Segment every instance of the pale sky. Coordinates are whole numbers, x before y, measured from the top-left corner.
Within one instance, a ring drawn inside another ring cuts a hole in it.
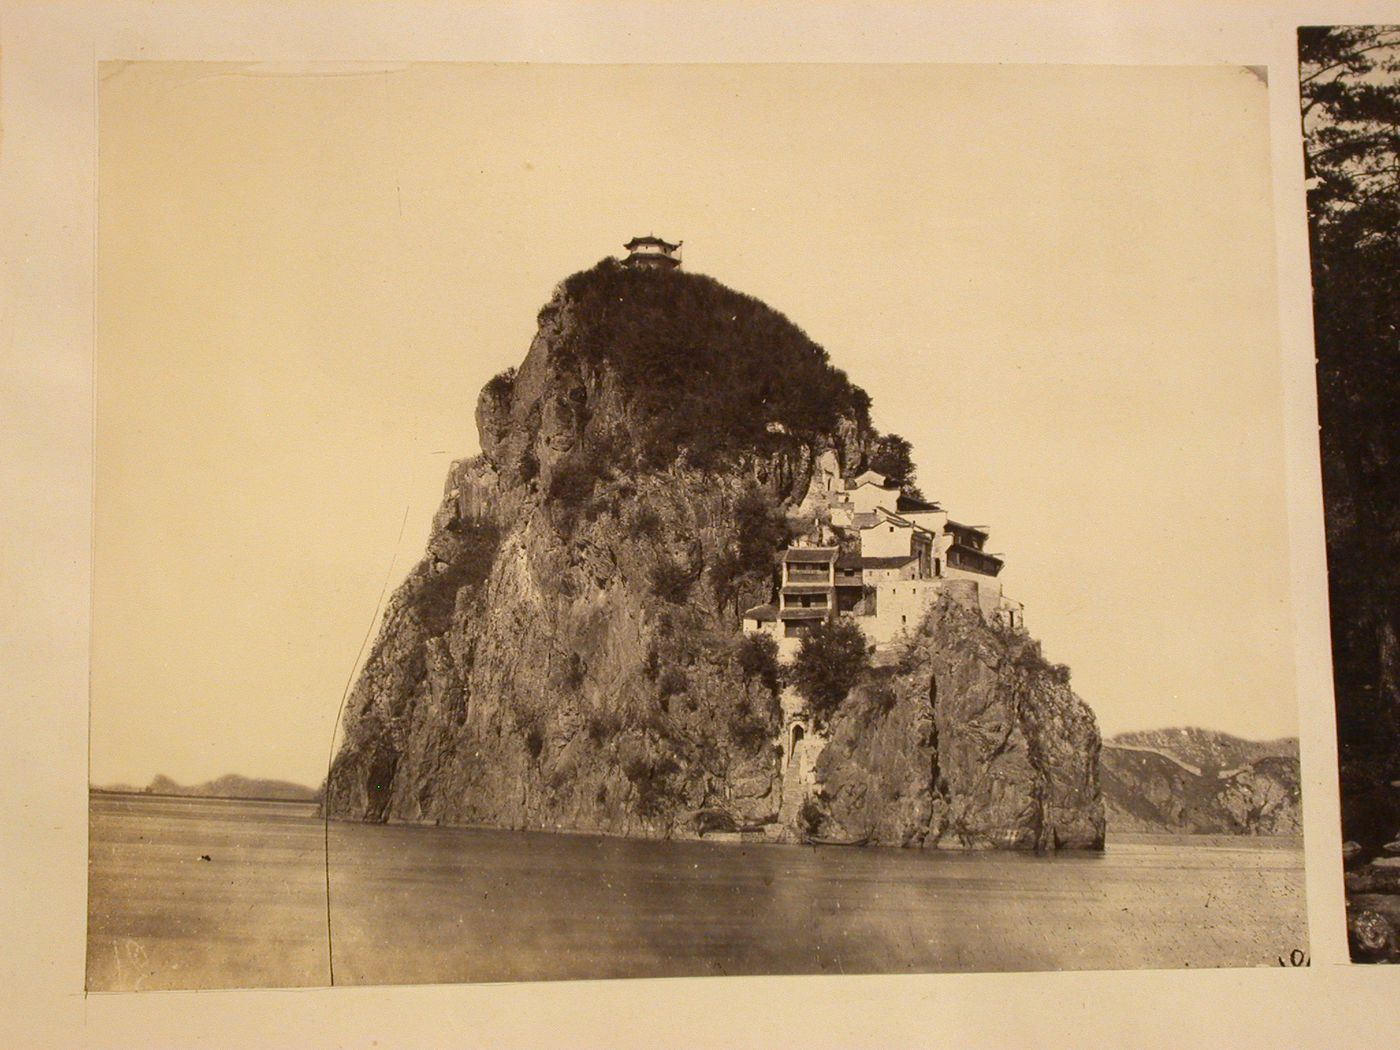
[[[100,85],[96,513],[91,775],[94,782],[200,781],[228,772],[320,782],[336,712],[392,559],[392,587],[421,554],[449,460],[479,451],[472,414],[481,384],[523,357],[553,284],[647,232],[685,241],[685,264],[783,310],[873,397],[876,424],[913,441],[923,490],[960,520],[989,526],[1007,586],[1052,660],[1066,662],[1104,732],[1194,724],[1257,738],[1296,733],[1266,86],[1240,68],[965,66],[322,66],[314,76],[290,67],[151,63],[104,66]]]

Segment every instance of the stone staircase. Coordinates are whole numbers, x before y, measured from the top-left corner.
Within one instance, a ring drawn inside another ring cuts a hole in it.
[[[779,811],[779,823],[788,826],[795,826],[803,803],[808,793],[807,786],[802,783],[802,779],[796,762],[791,762],[784,774]]]

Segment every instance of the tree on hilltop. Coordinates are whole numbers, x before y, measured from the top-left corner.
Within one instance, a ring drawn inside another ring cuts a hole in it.
[[[868,467],[897,484],[909,495],[920,500],[924,497],[916,484],[916,466],[913,459],[911,443],[901,435],[890,433],[879,436],[869,458]]]

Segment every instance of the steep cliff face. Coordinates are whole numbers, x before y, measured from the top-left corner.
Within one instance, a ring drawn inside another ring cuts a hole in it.
[[[1099,735],[1093,713],[1070,689],[1065,669],[1046,664],[1036,643],[1024,634],[989,624],[977,613],[945,599],[938,604],[896,655],[897,662],[857,689],[831,722],[831,742],[818,761],[817,773],[823,787],[818,804],[823,820],[851,835],[870,832],[879,843],[967,848],[1099,848],[1104,838],[1104,814],[1098,786]]]
[[[764,681],[746,679],[734,661],[739,609],[768,596],[773,553],[793,532],[787,517],[801,502],[819,457],[852,471],[865,460],[872,439],[867,400],[795,326],[767,307],[698,275],[626,270],[606,262],[563,283],[541,313],[539,329],[521,366],[486,385],[475,408],[483,455],[453,464],[425,555],[391,599],[374,647],[347,704],[345,740],[328,781],[331,813],[359,818],[591,829],[627,834],[669,834],[701,812],[740,824],[764,820],[776,813],[778,700]]]
[[[852,475],[868,461],[879,437],[869,423],[869,401],[798,328],[764,305],[696,274],[630,270],[607,261],[564,281],[540,314],[539,329],[521,366],[486,385],[475,409],[483,454],[452,465],[426,553],[387,606],[381,631],[347,704],[344,739],[326,788],[331,813],[351,818],[582,829],[634,835],[668,835],[704,826],[740,826],[773,820],[781,799],[780,706],[771,677],[741,670],[738,610],[768,598],[776,550],[810,527],[808,490],[825,469]],[[1075,784],[1049,771],[1069,747],[1086,747],[1078,765],[1092,768],[1098,746],[1091,715],[1077,706],[1065,723],[1067,697],[1045,685],[1044,695],[999,683],[995,668],[954,670],[939,663],[953,699],[965,688],[998,697],[1024,762],[998,752],[996,784],[979,782],[971,750],[950,751],[949,770],[962,760],[947,819],[980,844],[1092,844],[1097,800],[1088,771]],[[992,715],[950,698],[942,715],[948,735],[995,734]],[[1021,789],[1040,792],[1033,807],[1008,799]],[[1030,830],[1009,831],[1023,809]],[[1001,786],[1000,775],[1014,769],[1017,787]],[[1078,805],[1090,815],[1072,821],[1066,808]],[[917,659],[941,660],[930,644]]]

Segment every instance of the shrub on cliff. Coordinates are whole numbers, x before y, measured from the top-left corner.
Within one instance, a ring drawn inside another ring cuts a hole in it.
[[[896,669],[892,667],[874,668],[863,690],[868,704],[868,709],[874,715],[883,716],[889,714],[898,703],[898,694],[894,684]]]
[[[736,661],[745,678],[759,681],[769,692],[776,693],[780,685],[780,670],[778,660],[778,649],[776,641],[768,635],[745,635],[736,647],[735,654]]]
[[[771,582],[775,554],[790,542],[791,534],[789,524],[779,505],[761,489],[751,488],[736,501],[734,509],[734,531],[731,541],[721,550],[710,567],[711,581],[718,607],[722,608],[737,600],[746,584],[765,589]]]
[[[564,685],[571,691],[578,691],[586,677],[586,663],[577,651],[570,653],[564,672]]]
[[[654,508],[644,505],[635,505],[627,523],[628,534],[633,539],[652,539],[661,534],[663,523],[661,516]]]
[[[908,494],[916,498],[922,498],[922,494],[916,485],[916,468],[913,457],[911,443],[901,435],[890,433],[879,436],[867,465],[869,469],[886,476],[891,481],[898,485]]]
[[[676,776],[680,771],[680,766],[672,757],[637,757],[624,764],[624,773],[635,791],[637,812],[643,817],[654,818],[664,815],[674,809],[682,797],[681,787],[676,781]]]
[[[512,366],[495,375],[485,386],[485,393],[490,397],[498,401],[505,401],[511,396],[517,372],[516,368]]]
[[[539,468],[538,459],[533,448],[527,446],[522,452],[517,464],[517,476],[522,484],[530,482],[538,476]]]
[[[453,613],[458,594],[464,588],[479,589],[491,571],[500,543],[500,529],[495,523],[485,520],[472,520],[457,524],[452,529],[460,541],[459,553],[440,571],[430,571],[422,578],[416,597],[415,608],[421,621],[428,630],[437,632],[445,628]]]
[[[685,692],[689,685],[688,679],[684,671],[676,667],[669,667],[660,674],[657,683],[658,696],[664,701],[670,697]]]
[[[589,739],[595,746],[600,748],[614,737],[622,727],[622,720],[614,710],[593,711],[587,718],[586,727],[586,732]]]
[[[566,536],[571,534],[579,520],[593,520],[602,508],[600,499],[594,497],[608,473],[606,464],[593,448],[587,445],[580,445],[556,465],[552,474],[547,492],[552,519],[561,533]]]
[[[1071,678],[1071,670],[1066,664],[1051,664],[1044,656],[1039,641],[1030,639],[1018,639],[1019,643],[1011,651],[1012,664],[1022,670],[1031,673],[1043,673],[1059,684],[1068,686]]]
[[[808,835],[817,835],[826,816],[825,815],[819,802],[814,797],[807,797],[803,802],[799,812],[798,821],[801,830]]]
[[[592,496],[594,489],[600,478],[599,466],[586,450],[580,449],[557,465],[551,478],[548,495],[551,500],[571,508],[581,507]]]
[[[866,637],[859,627],[849,619],[838,619],[833,621],[819,623],[804,635],[789,674],[792,682],[819,724],[825,724],[840,706],[848,694],[869,668]]]
[[[664,557],[650,571],[650,582],[653,593],[660,599],[673,604],[680,604],[686,602],[695,578],[687,566],[673,559]]]
[[[735,746],[742,751],[750,754],[759,752],[762,747],[772,739],[775,731],[760,718],[742,707],[737,707],[731,710],[727,726],[728,733]]]

